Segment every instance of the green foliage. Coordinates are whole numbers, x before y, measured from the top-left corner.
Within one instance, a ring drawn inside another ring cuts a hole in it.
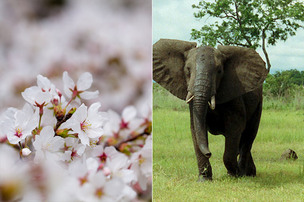
[[[301,106],[304,101],[304,89],[303,85],[304,81],[304,71],[299,71],[295,69],[291,69],[293,70],[289,70],[277,72],[273,74],[269,74],[266,79],[264,85],[264,100],[271,100],[273,106],[277,106],[274,104],[275,100],[281,102],[281,105],[285,103],[291,107],[292,106],[296,108],[297,110],[300,106],[300,108],[304,108],[304,104],[303,107]]]
[[[214,2],[201,1],[196,5],[191,6],[198,11],[194,13],[194,17],[200,19],[206,16],[222,19],[221,20],[209,25],[204,25],[200,30],[192,29],[192,39],[196,39],[204,45],[208,45],[215,46],[216,44],[233,45],[238,45],[256,49],[258,47],[263,46],[260,42],[264,34],[264,37],[269,45],[275,45],[278,40],[286,41],[288,37],[295,35],[298,28],[303,27],[300,23],[304,20],[304,3],[296,0],[287,0],[283,1],[279,0],[218,0]]]

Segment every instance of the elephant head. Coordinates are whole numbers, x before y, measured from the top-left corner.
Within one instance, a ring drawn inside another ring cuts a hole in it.
[[[153,79],[170,92],[177,97],[191,103],[193,114],[193,121],[196,140],[201,152],[208,158],[211,156],[208,146],[208,142],[206,122],[206,115],[209,105],[212,110],[219,104],[225,103],[246,93],[254,90],[262,85],[268,73],[265,67],[265,63],[255,50],[241,47],[229,46],[218,46],[217,49],[210,47],[196,47],[196,43],[184,41],[168,39],[161,39],[153,45]]]

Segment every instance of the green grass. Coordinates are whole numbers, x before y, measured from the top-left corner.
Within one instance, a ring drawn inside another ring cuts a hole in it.
[[[252,153],[257,169],[257,177],[253,177],[233,178],[228,176],[227,172],[222,160],[224,149],[224,137],[209,135],[209,146],[213,156],[210,160],[213,170],[213,182],[200,183],[196,182],[198,173],[194,151],[190,132],[189,113],[186,106],[173,97],[169,97],[163,91],[154,91],[153,132],[153,201],[246,201],[304,201],[304,163],[303,159],[304,153],[304,110],[299,111],[293,110],[282,110],[264,109],[259,130],[258,135],[252,149]],[[299,159],[295,161],[289,161],[280,159],[282,153],[289,148],[297,152]],[[164,100],[161,102],[156,103],[156,100]]]

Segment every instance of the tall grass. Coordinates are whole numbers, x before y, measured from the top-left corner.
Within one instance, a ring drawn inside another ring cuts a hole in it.
[[[264,106],[258,135],[252,149],[252,153],[257,169],[257,177],[230,178],[226,173],[227,172],[222,160],[224,149],[224,137],[209,135],[210,149],[212,153],[211,163],[213,170],[213,176],[214,180],[212,182],[200,183],[196,182],[198,173],[195,156],[190,133],[190,125],[188,107],[184,102],[170,95],[163,89],[158,87],[154,88],[153,135],[153,201],[269,201],[304,201],[304,111],[302,107],[298,108],[294,105],[290,103],[284,103],[280,107],[280,100],[273,100],[271,102],[264,98]],[[299,157],[296,161],[281,160],[281,154],[288,148],[295,150]]]
[[[264,93],[263,103],[263,109],[284,110],[304,110],[304,90],[302,89],[297,88],[297,90],[283,97],[279,97]],[[157,83],[153,83],[153,108],[156,109],[162,108],[171,109],[175,111],[186,111],[188,110],[188,106],[184,101],[177,98],[163,88],[158,84]]]
[[[153,109],[165,109],[163,108],[170,109],[176,111],[184,111],[188,109],[188,105],[184,102],[186,101],[181,100],[174,96],[163,88],[158,84],[157,83],[153,83]]]

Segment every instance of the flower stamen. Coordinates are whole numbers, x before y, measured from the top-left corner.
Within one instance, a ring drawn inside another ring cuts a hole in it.
[[[17,128],[14,135],[18,137],[19,138],[23,137],[22,136],[22,130],[19,128]]]
[[[86,121],[82,121],[84,122],[80,123],[81,130],[85,132],[88,128],[89,130],[89,127],[92,125],[90,124]]]

